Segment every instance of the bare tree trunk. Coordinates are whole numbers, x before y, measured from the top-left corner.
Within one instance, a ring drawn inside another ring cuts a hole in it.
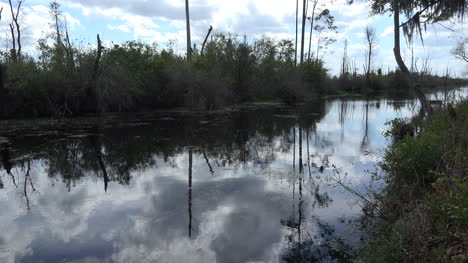
[[[56,36],[56,42],[58,47],[62,46],[61,45],[61,38],[59,24],[59,19],[58,10],[55,10],[54,18],[55,22]]]
[[[300,64],[303,64],[304,58],[304,45],[305,31],[306,13],[306,8],[307,0],[304,0],[303,3],[303,9],[302,20],[301,45],[301,49]]]
[[[299,9],[298,11],[299,0],[296,0],[296,19],[295,26],[296,30],[295,35],[295,58],[294,63],[295,61],[295,66],[297,66],[297,54],[298,38],[298,15]]]
[[[4,105],[3,99],[6,92],[4,86],[4,72],[3,63],[0,63],[0,104],[3,105]],[[3,6],[0,10],[0,22],[2,18]],[[3,109],[1,106],[0,109],[0,115],[3,111]]]
[[[16,62],[17,60],[16,42],[16,38],[13,24],[10,23],[9,25],[11,33],[12,39],[12,49],[10,51],[10,55],[13,62]]]
[[[368,64],[367,68],[366,77],[368,82],[370,81],[371,67],[371,62],[372,50],[372,46],[370,42],[369,45],[369,51],[367,64]]]
[[[20,29],[19,24],[17,21],[17,19],[15,19],[16,28],[17,32],[17,45],[18,43],[17,56],[19,58],[21,58],[22,47],[21,40],[21,33]]]
[[[394,50],[393,48],[395,58],[398,65],[400,69],[405,77],[407,84],[414,89],[417,96],[420,102],[422,107],[422,111],[430,115],[432,112],[432,108],[429,102],[422,91],[420,86],[414,79],[409,70],[405,64],[401,56],[400,45],[400,31],[399,12],[400,14],[399,1],[397,0],[393,0],[394,18]]]
[[[66,34],[67,52],[69,67],[72,69],[74,69],[75,65],[74,60],[74,56],[73,47],[70,42],[68,31],[68,29],[67,28],[65,34]]]
[[[98,43],[97,49],[97,53],[94,67],[93,76],[93,82],[94,88],[97,88],[97,79],[100,63],[101,58],[102,54],[102,43],[98,33],[97,35],[97,45]]]
[[[371,67],[373,52],[374,51],[375,39],[376,35],[375,34],[375,29],[369,25],[367,25],[365,29],[365,33],[366,39],[368,46],[368,48],[365,55],[366,55],[366,64],[365,68],[366,74],[366,78],[368,87],[370,87],[371,82],[370,84]]]
[[[210,27],[202,45],[201,53],[199,54],[203,55],[203,54],[207,40],[213,29],[213,28],[210,24]]]
[[[98,83],[98,79],[100,64],[100,62],[102,54],[102,49],[103,49],[101,41],[101,40],[98,33],[97,36],[97,53],[96,57],[93,71],[91,79],[90,84],[87,89],[86,95],[87,105],[85,110],[88,111],[94,111],[98,112],[99,108],[97,95]]]
[[[318,35],[317,44],[316,57],[316,61],[318,64],[319,58],[320,42],[321,38],[321,34]]]
[[[14,11],[13,6],[11,0],[8,0],[9,2],[12,18],[13,22],[15,23],[16,33],[16,40],[18,47],[17,51],[14,47],[15,53],[15,59],[21,57],[22,44],[21,43],[21,32],[19,23],[18,19],[21,7],[22,4],[24,0],[20,0],[18,1],[18,5],[16,9],[16,14]],[[10,28],[13,33],[13,25],[10,24]],[[13,42],[16,41],[12,33],[13,41]]]
[[[318,1],[319,0],[315,0],[314,4],[313,5],[311,19],[311,26],[309,40],[308,56],[308,60],[310,64],[311,52],[311,46],[312,40],[313,28],[315,12]]]
[[[190,61],[191,59],[191,38],[190,25],[190,21],[189,4],[189,0],[185,0],[186,21],[187,40],[187,61]]]

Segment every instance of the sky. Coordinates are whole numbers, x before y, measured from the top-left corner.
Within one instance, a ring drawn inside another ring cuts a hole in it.
[[[185,52],[185,0],[59,0],[63,14],[66,19],[70,37],[77,46],[85,48],[96,43],[96,34],[100,34],[101,39],[106,43],[122,43],[129,40],[137,40],[149,43],[155,43],[161,48],[174,40],[176,50],[182,54]],[[214,28],[213,33],[235,33],[250,40],[266,36],[278,39],[295,39],[295,18],[296,0],[190,0],[192,42],[200,46],[211,24]],[[354,61],[359,72],[363,72],[365,45],[365,37],[364,32],[366,25],[370,25],[376,29],[377,43],[376,55],[373,60],[373,69],[380,68],[385,72],[396,67],[393,51],[393,19],[388,14],[372,16],[367,0],[355,1],[353,5],[348,5],[345,0],[318,0],[325,5],[319,9],[328,8],[334,17],[338,32],[322,33],[337,39],[327,50],[321,50],[320,54],[331,74],[338,74],[345,40],[348,39],[348,56]],[[452,76],[468,77],[466,63],[454,58],[450,52],[457,42],[468,36],[468,28],[461,23],[447,23],[431,26],[423,33],[424,43],[415,38],[413,42],[413,51],[421,69],[423,61],[430,61],[432,73],[443,75],[448,68]],[[23,50],[32,55],[37,55],[37,40],[51,34],[51,18],[48,7],[49,0],[26,0],[21,15],[23,34]],[[0,50],[11,49],[8,24],[12,21],[6,1],[1,1],[0,4],[4,9],[0,23]],[[404,57],[408,65],[411,59],[410,50],[402,39]],[[316,46],[318,33],[314,32],[312,36],[312,51]],[[309,34],[307,32],[305,45],[308,45]]]

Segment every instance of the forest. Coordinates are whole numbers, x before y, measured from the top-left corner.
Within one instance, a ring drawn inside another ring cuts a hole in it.
[[[119,44],[104,45],[98,34],[95,44],[80,48],[72,42],[58,1],[50,2],[50,25],[55,33],[40,39],[37,45],[38,55],[29,55],[22,50],[21,22],[18,18],[24,1],[10,2],[10,7],[12,15],[11,28],[11,50],[1,53],[0,116],[4,118],[19,117],[67,117],[108,112],[129,112],[182,107],[200,110],[221,109],[246,102],[259,101],[282,102],[290,105],[301,102],[318,100],[328,96],[341,95],[384,96],[413,96],[413,91],[405,78],[405,74],[398,68],[371,67],[377,37],[374,28],[367,26],[364,30],[367,49],[363,53],[366,57],[366,65],[360,66],[347,55],[347,41],[336,55],[342,57],[339,76],[331,76],[325,62],[317,55],[336,39],[324,38],[318,43],[312,43],[312,38],[307,42],[302,31],[302,45],[298,48],[298,38],[280,40],[265,36],[252,41],[233,33],[218,33],[210,35],[214,28],[210,28],[201,47],[189,44],[188,53],[177,52],[173,43],[166,44],[156,43],[151,44],[133,40]],[[429,60],[412,58],[411,73],[424,89],[428,90],[443,86],[450,87],[466,84],[466,79],[451,78],[449,68],[443,76],[437,75],[431,67]],[[334,24],[334,17],[326,9],[309,17],[311,31],[340,30]],[[296,34],[298,30],[298,20],[296,16]],[[305,29],[305,18],[301,29]],[[317,7],[311,5],[312,12]]]

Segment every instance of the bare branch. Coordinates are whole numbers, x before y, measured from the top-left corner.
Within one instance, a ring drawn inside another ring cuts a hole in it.
[[[457,46],[451,51],[452,55],[456,57],[456,58],[464,61],[468,63],[468,50],[467,52],[468,46],[468,38],[466,38],[462,41],[457,43]]]

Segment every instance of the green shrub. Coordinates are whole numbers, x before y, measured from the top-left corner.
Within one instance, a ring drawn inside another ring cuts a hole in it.
[[[468,166],[468,137],[466,133],[468,126],[468,101],[466,100],[455,107],[449,106],[425,120],[419,120],[420,131],[414,137],[408,136],[394,140],[385,153],[381,167],[385,174],[384,178],[387,184],[383,193],[376,201],[383,215],[381,219],[375,221],[366,232],[370,235],[370,239],[365,247],[360,251],[361,258],[366,262],[466,262],[468,255],[466,248],[466,237],[468,233],[468,180],[467,176]],[[409,124],[401,119],[397,119],[392,122],[392,128],[387,135],[397,135],[400,128]]]

